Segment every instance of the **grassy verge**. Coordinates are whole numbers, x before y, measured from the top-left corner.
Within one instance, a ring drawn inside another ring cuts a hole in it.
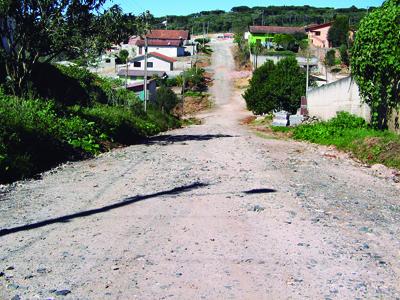
[[[301,125],[297,127],[290,128],[284,127],[272,127],[273,132],[285,132],[295,139],[308,141],[314,143],[325,145],[333,145],[342,150],[351,152],[355,157],[368,164],[374,164],[378,163],[383,164],[389,167],[400,169],[400,136],[394,133],[387,131],[378,131],[371,128],[362,118],[356,117],[347,113],[341,112],[334,118],[329,121],[308,125]]]

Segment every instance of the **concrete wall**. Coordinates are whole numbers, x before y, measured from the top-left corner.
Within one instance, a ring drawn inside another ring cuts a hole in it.
[[[357,85],[351,77],[348,77],[340,80],[309,91],[308,96],[308,111],[311,116],[316,116],[324,120],[328,120],[336,116],[336,113],[340,111],[345,111],[363,118],[369,121],[370,119],[370,109],[368,105],[362,102]]]
[[[160,46],[159,46],[149,46],[148,48],[148,52],[157,52],[164,55],[171,57],[180,57],[185,55],[185,48],[183,47]],[[144,53],[144,47],[139,47],[138,54],[139,55],[143,55]]]
[[[275,64],[281,60],[287,57],[288,56],[269,56],[259,55],[257,58],[257,67],[259,67],[263,65],[267,60],[272,60]],[[297,60],[300,66],[305,66],[307,63],[307,58],[303,57],[296,56],[296,60]],[[314,57],[309,58],[309,63],[310,67],[319,65],[318,64],[318,59]],[[253,63],[253,67],[255,64],[255,57],[256,57],[253,53],[251,56],[251,60]]]

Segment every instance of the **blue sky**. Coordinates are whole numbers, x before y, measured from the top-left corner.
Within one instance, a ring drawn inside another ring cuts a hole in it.
[[[122,6],[125,12],[131,12],[135,14],[148,10],[155,16],[174,15],[186,15],[192,13],[208,10],[222,9],[223,10],[230,10],[232,7],[244,5],[252,7],[253,6],[286,5],[308,5],[320,7],[334,7],[338,8],[349,7],[353,5],[365,8],[371,6],[380,6],[384,0],[301,0],[282,1],[276,0],[263,1],[257,0],[202,0],[190,0],[186,1],[180,0],[109,0],[108,5],[113,4],[118,4]]]

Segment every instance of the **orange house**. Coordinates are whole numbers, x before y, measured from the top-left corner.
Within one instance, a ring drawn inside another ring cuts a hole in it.
[[[314,46],[322,48],[330,48],[331,46],[329,41],[328,40],[328,32],[333,23],[334,22],[330,22],[322,24],[312,25],[306,27],[306,32],[308,33],[308,37],[310,41]]]

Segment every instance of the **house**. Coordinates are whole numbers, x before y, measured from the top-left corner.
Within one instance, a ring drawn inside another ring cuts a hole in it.
[[[145,75],[145,71],[143,70],[129,70],[131,69],[126,70],[125,68],[121,68],[118,72],[117,76],[121,79],[126,79],[126,76],[128,76],[128,82],[136,81],[139,80],[143,80]],[[164,78],[168,75],[163,71],[147,71],[147,78],[150,79],[156,76],[162,78]]]
[[[139,39],[140,41],[140,37],[138,36],[131,36],[128,41],[127,43],[123,43],[120,48],[128,51],[130,56],[132,56],[133,57],[138,55],[139,51],[138,47],[136,44]]]
[[[144,101],[144,81],[137,81],[130,83],[127,85],[127,89],[135,92],[137,96],[138,96],[140,100]],[[157,87],[156,80],[152,79],[147,82],[147,86],[148,98],[151,102],[155,100]]]
[[[173,71],[174,69],[174,64],[177,60],[171,57],[162,54],[157,52],[152,52],[148,54],[147,69],[151,71],[162,71],[166,72]],[[136,57],[131,60],[130,59],[129,67],[127,67],[131,70],[144,70],[145,65],[144,61],[146,56],[142,55]]]
[[[301,33],[306,34],[305,27],[293,27],[271,26],[250,26],[249,31],[248,38],[249,44],[253,44],[260,43],[265,45],[272,42],[275,35],[278,34],[290,34],[292,35],[297,33]]]
[[[312,25],[306,27],[306,31],[308,35],[308,38],[311,44],[317,47],[324,48],[330,48],[331,44],[328,40],[328,33],[333,23],[334,22],[328,22],[328,23]]]
[[[148,48],[148,52],[157,52],[164,55],[171,57],[179,57],[185,55],[185,46],[190,39],[190,35],[189,31],[183,30],[152,30],[146,35]],[[144,55],[145,39],[141,39],[135,42],[138,47],[138,51],[139,55]]]

